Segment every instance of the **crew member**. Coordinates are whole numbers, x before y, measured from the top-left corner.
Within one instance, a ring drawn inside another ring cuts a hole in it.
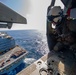
[[[68,16],[63,14],[63,11],[60,6],[55,6],[51,7],[51,8],[48,13],[47,18],[50,23],[52,23],[52,24],[54,27],[53,31],[54,30],[51,36],[54,36],[53,40],[54,38],[55,40],[55,45],[53,46],[53,50],[58,51],[60,50],[70,48],[68,49],[76,50],[76,19],[72,18],[68,18]]]

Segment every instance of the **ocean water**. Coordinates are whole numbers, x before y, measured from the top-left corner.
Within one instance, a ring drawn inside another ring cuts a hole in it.
[[[6,74],[9,75],[16,75],[16,73],[17,73],[28,66],[35,61],[45,54],[49,52],[49,51],[46,38],[46,33],[41,31],[33,30],[12,30],[10,31],[6,31],[7,33],[15,39],[16,45],[18,45],[27,50],[28,52],[28,56],[27,54],[24,60],[17,68],[13,70]]]

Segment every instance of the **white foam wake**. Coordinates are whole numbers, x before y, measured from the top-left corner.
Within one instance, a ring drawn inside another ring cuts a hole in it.
[[[31,64],[37,60],[33,58],[25,58],[24,62],[27,64]]]

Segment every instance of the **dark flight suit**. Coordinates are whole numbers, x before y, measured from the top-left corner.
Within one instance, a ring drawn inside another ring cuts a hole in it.
[[[76,51],[76,19],[74,19],[68,18],[68,19],[64,17],[61,22],[62,23],[57,24],[55,30],[56,30],[57,38],[58,36],[57,41],[57,42],[53,49],[56,51],[66,48],[67,50],[67,48],[71,49],[75,49]]]

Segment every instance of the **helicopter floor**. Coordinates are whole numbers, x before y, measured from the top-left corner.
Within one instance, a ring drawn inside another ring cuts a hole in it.
[[[23,70],[19,73],[16,75],[76,75],[76,61],[75,56],[71,53],[73,52],[66,50],[68,51],[61,52],[57,52],[51,51],[50,53],[46,54],[43,56],[38,60]]]

